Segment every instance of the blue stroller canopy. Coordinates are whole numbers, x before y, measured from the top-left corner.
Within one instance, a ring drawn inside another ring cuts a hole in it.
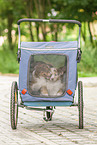
[[[72,41],[68,42],[21,42],[21,57],[19,73],[19,89],[22,99],[23,102],[38,101],[69,101],[73,102],[73,99],[75,91],[77,79],[77,41]],[[24,88],[26,91],[24,95],[23,93]],[[71,92],[71,93],[68,92],[72,91]]]

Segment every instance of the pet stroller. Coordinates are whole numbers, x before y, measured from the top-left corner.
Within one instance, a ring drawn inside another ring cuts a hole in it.
[[[42,19],[20,19],[17,24],[18,24],[19,37],[18,48],[18,62],[20,62],[19,73],[19,83],[17,86],[17,82],[13,81],[11,89],[10,111],[10,118],[12,130],[17,128],[18,112],[18,107],[22,107],[28,109],[41,111],[45,112],[44,120],[48,121],[52,120],[52,116],[54,112],[55,108],[55,106],[78,106],[79,114],[79,129],[83,129],[83,86],[81,81],[77,82],[77,63],[79,63],[81,58],[80,39],[81,24],[79,21],[73,20],[57,20],[52,19],[48,20]],[[58,42],[21,42],[20,39],[20,23],[22,23],[23,22],[35,22],[35,23],[39,22],[60,23],[73,23],[78,25],[79,27],[79,32],[78,41]],[[78,85],[78,103],[75,103],[74,99],[75,95],[75,91],[77,87],[77,83]],[[18,95],[20,96],[21,100],[20,104],[18,100]]]

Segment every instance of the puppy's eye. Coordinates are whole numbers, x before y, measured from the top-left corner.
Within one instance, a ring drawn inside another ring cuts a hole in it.
[[[57,76],[57,74],[54,75]]]

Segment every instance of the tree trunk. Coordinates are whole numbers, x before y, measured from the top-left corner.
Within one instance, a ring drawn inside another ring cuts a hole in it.
[[[8,23],[8,27],[7,25],[8,29],[8,37],[9,49],[13,51],[14,47],[13,49],[12,42],[12,30],[13,18],[12,11],[8,11],[7,19]]]
[[[86,37],[85,39],[86,33],[85,21],[84,24],[82,31],[81,30],[82,37],[85,43]]]
[[[54,35],[54,28],[52,24],[51,23],[50,28],[51,38],[52,40],[50,41],[54,41],[55,40]]]
[[[31,22],[29,22],[29,28],[31,40],[34,41],[34,38],[32,28]]]
[[[45,14],[46,2],[45,0],[40,0],[36,1],[38,0],[34,0],[35,6],[38,16],[38,18],[42,19],[45,18]],[[43,40],[46,41],[46,25],[44,23],[40,23],[41,31],[42,29]]]
[[[58,32],[55,32],[55,41],[59,40],[58,39]]]
[[[32,0],[27,0],[27,10],[26,8],[27,17],[29,18],[33,17],[33,14],[32,10],[33,12],[33,7]],[[34,35],[33,34],[31,22],[29,22],[29,26],[30,36],[31,40],[34,41]]]
[[[86,41],[86,22],[84,22],[84,41]]]
[[[93,39],[90,27],[90,22],[88,22],[88,28],[90,36],[90,40],[93,45]]]
[[[36,33],[37,36],[37,41],[40,41],[39,36],[39,24],[37,23],[35,24],[36,30],[37,35]]]
[[[41,24],[42,32],[43,36],[43,40],[46,41],[46,25],[45,24]]]
[[[59,25],[55,24],[55,41],[59,40],[58,39],[58,26]]]

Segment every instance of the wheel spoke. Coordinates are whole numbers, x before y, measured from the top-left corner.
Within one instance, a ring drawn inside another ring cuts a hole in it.
[[[83,129],[83,89],[82,82],[80,80],[78,83],[78,102],[79,116],[79,129]]]
[[[13,82],[12,84],[11,91],[11,96],[10,109],[10,117],[11,125],[12,129],[16,129],[17,127],[18,111],[18,99],[17,86],[17,82]]]

